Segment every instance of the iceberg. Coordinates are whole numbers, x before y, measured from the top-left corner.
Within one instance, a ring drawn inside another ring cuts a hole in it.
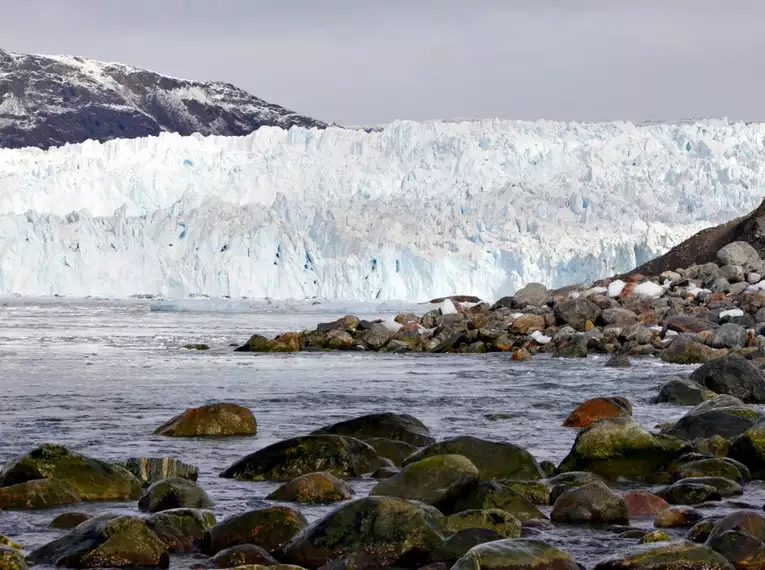
[[[140,294],[179,298],[197,294],[231,298],[387,300],[421,301],[456,294],[472,294],[488,300],[504,296],[533,281],[556,287],[626,271],[662,253],[704,227],[731,219],[759,205],[765,172],[765,124],[706,120],[674,124],[522,122],[488,120],[453,122],[396,122],[371,132],[339,128],[262,128],[244,137],[162,134],[156,137],[68,145],[46,151],[34,148],[0,150],[0,294],[124,297]]]

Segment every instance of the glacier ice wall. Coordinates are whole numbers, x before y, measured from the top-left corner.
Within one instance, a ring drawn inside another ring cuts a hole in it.
[[[534,280],[557,286],[624,271],[659,254],[702,227],[740,216],[761,202],[765,165],[765,125],[709,121],[675,124],[521,122],[490,120],[457,122],[396,122],[374,133],[336,128],[321,130],[263,128],[246,137],[162,136],[104,143],[90,142],[47,150],[0,150],[0,294],[129,296],[137,293],[178,297],[196,293],[236,297],[380,299],[422,300],[452,293],[476,294],[491,300]]]

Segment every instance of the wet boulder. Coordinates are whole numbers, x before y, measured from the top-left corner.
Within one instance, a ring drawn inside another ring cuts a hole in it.
[[[447,563],[449,567],[474,547],[481,544],[502,540],[503,537],[492,530],[483,528],[469,528],[460,530],[444,539],[444,541],[430,554],[430,561]]]
[[[662,350],[659,356],[664,362],[675,364],[699,364],[708,362],[723,355],[725,351],[712,348],[694,340],[687,335],[681,334],[674,338],[668,346]]]
[[[765,373],[756,367],[748,360],[739,355],[733,354],[716,359],[703,365],[692,373],[690,379],[718,394],[729,394],[746,403],[765,403]]]
[[[169,457],[138,457],[131,458],[120,464],[123,467],[131,473],[144,485],[150,485],[158,481],[171,477],[180,477],[193,481],[197,480],[199,471],[197,467],[184,463],[177,459]]]
[[[699,544],[704,544],[707,540],[714,528],[722,517],[718,516],[713,517],[709,517],[702,520],[695,524],[692,528],[688,530],[685,536],[686,539]]]
[[[352,499],[353,491],[349,485],[331,474],[319,472],[303,475],[283,484],[269,495],[267,499],[279,501],[285,501],[306,504],[320,504],[337,502]]]
[[[566,419],[563,423],[563,427],[584,428],[601,419],[612,417],[626,417],[632,415],[632,405],[626,398],[620,397],[602,397],[588,400],[579,405]]]
[[[42,509],[56,506],[76,503],[82,500],[80,495],[69,483],[54,479],[37,479],[0,488],[0,510]]]
[[[466,529],[487,529],[497,533],[503,538],[518,538],[521,534],[521,524],[519,520],[506,511],[498,509],[488,509],[484,510],[466,510],[439,519],[438,524],[444,534],[451,534]]]
[[[687,440],[692,440],[711,437],[717,435],[727,438],[731,438],[743,433],[754,425],[761,416],[759,412],[746,406],[738,399],[729,395],[720,395],[698,405],[689,411],[672,426],[664,429],[661,433]]]
[[[658,513],[653,521],[656,528],[668,528],[691,527],[702,520],[703,516],[701,512],[689,506],[673,506]]]
[[[430,552],[441,544],[443,537],[437,526],[438,512],[418,504],[392,497],[378,497],[363,498],[344,504],[328,514],[291,540],[284,549],[283,558],[286,562],[310,568],[317,568],[345,554],[364,552],[378,566],[368,566],[380,568],[406,559],[412,565],[426,562]]]
[[[743,490],[742,485],[735,481],[724,477],[689,477],[691,478],[682,479],[676,483],[698,484],[708,486],[715,488],[722,498],[743,495]]]
[[[733,531],[746,533],[756,538],[761,541],[765,541],[765,515],[758,511],[744,509],[729,514],[722,518],[715,526],[710,534],[707,542],[709,543],[727,532]]]
[[[271,553],[282,547],[296,535],[308,526],[306,519],[300,512],[293,508],[282,506],[273,506],[232,516],[217,524],[204,533],[201,543],[201,551],[209,556],[231,547],[246,544],[254,544]]]
[[[676,377],[671,379],[661,385],[656,401],[658,403],[668,403],[686,406],[694,406],[700,404],[709,399],[714,398],[715,393],[692,380],[686,378]]]
[[[481,510],[498,509],[509,513],[523,523],[533,520],[542,520],[546,519],[545,515],[534,505],[519,493],[496,481],[482,481],[468,488],[459,495],[450,503],[445,502],[439,505],[439,510],[448,515],[470,510]]]
[[[313,434],[326,434],[347,436],[362,440],[373,438],[385,438],[397,441],[401,441],[419,447],[434,443],[435,439],[431,434],[429,429],[418,419],[408,414],[386,413],[374,413],[365,415],[318,429]]]
[[[670,506],[664,499],[653,493],[643,490],[629,491],[624,494],[624,498],[630,518],[650,517],[655,515]]]
[[[508,539],[481,544],[474,547],[455,563],[451,570],[579,570],[579,566],[571,556],[565,552],[540,540],[526,539]]]
[[[209,559],[204,565],[205,568],[216,569],[236,568],[243,566],[250,566],[273,567],[278,565],[278,561],[264,549],[258,546],[251,544],[243,544],[228,548],[219,552]]]
[[[180,508],[158,512],[145,520],[147,527],[155,533],[159,539],[165,543],[170,553],[188,553],[196,551],[205,533],[217,523],[212,511],[193,509]]]
[[[438,507],[444,503],[452,500],[462,492],[476,484],[479,479],[479,471],[466,457],[458,455],[438,455],[427,457],[417,462],[409,463],[400,471],[391,477],[380,482],[370,491],[370,495],[377,496],[391,496],[409,500],[418,501]]]
[[[544,474],[536,460],[526,449],[510,443],[490,441],[470,436],[461,436],[435,443],[418,451],[404,461],[403,466],[436,455],[461,455],[469,459],[478,468],[481,479],[502,479],[535,480],[544,478]]]
[[[549,485],[540,481],[518,481],[509,479],[505,479],[499,481],[525,498],[534,505],[549,505],[550,501],[551,489]]]
[[[49,524],[49,528],[63,530],[71,530],[83,522],[93,518],[90,514],[79,512],[65,512],[55,517]]]
[[[170,509],[187,508],[198,508],[203,509],[211,507],[215,504],[203,489],[194,482],[178,477],[172,477],[159,481],[150,486],[140,499],[138,505],[140,511],[154,513]]]
[[[124,469],[108,462],[90,458],[72,451],[60,445],[45,444],[7,463],[0,473],[0,488],[41,479],[53,479],[69,484],[83,501],[98,500],[129,500],[138,498],[141,491],[140,483],[134,476]]]
[[[318,472],[325,472],[340,478],[352,478],[371,473],[390,462],[379,457],[372,447],[355,438],[336,435],[311,435],[287,439],[268,446],[242,458],[221,473],[221,477],[243,480],[259,481],[268,480],[287,481],[303,475]]]
[[[576,471],[590,471],[608,479],[621,477],[634,478],[646,477],[663,470],[690,447],[686,443],[673,437],[653,435],[631,417],[604,419],[586,428],[579,433],[571,450],[559,467],[559,472]]]
[[[730,562],[735,568],[745,570],[751,570],[765,568],[765,543],[757,538],[746,533],[737,531],[729,531],[708,540],[706,546],[720,554]]]
[[[707,547],[683,540],[640,545],[626,549],[611,557],[601,561],[595,566],[593,570],[656,570],[665,569],[702,570],[733,570],[733,566],[722,556]]]
[[[628,508],[624,498],[614,492],[601,482],[594,482],[587,485],[567,491],[556,499],[551,516],[551,521],[559,523],[582,524],[627,524],[629,520]]]
[[[675,483],[659,491],[658,495],[663,498],[669,503],[675,505],[695,505],[710,501],[717,501],[722,498],[716,487],[701,483],[696,483],[689,479],[685,479]]]
[[[174,437],[214,437],[251,435],[256,434],[257,426],[255,415],[247,408],[233,403],[215,403],[195,408],[189,409],[171,419],[157,428],[153,434]]]
[[[418,447],[405,442],[393,440],[388,438],[377,437],[366,439],[363,441],[373,447],[380,456],[390,459],[396,467],[400,467],[405,459],[417,451]]]
[[[27,570],[28,566],[24,557],[23,553],[18,550],[8,547],[0,546],[0,567],[3,570]]]
[[[737,437],[732,440],[729,451],[729,456],[733,459],[737,460],[744,464],[750,471],[753,476],[761,479],[765,477],[765,421],[761,420]]]
[[[169,564],[169,554],[167,546],[141,519],[131,516],[116,516],[106,515],[91,519],[81,524],[67,534],[33,551],[26,559],[32,564],[42,564],[70,568],[167,568]]]
[[[729,458],[708,457],[685,462],[683,462],[672,470],[672,475],[675,480],[706,477],[720,477],[739,482],[748,481],[751,477],[747,469],[736,461]]]

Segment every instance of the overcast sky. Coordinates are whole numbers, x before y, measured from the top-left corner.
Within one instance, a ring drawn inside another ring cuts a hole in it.
[[[713,116],[746,119],[765,119],[765,0],[115,0],[0,0],[0,47],[9,51],[79,55],[132,64],[175,76],[231,82],[263,98],[317,118],[349,125],[385,122],[395,119],[490,117],[577,120],[655,120]]]

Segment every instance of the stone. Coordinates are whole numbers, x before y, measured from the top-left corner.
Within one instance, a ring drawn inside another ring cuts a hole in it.
[[[161,435],[171,437],[214,437],[252,435],[256,434],[257,428],[256,420],[252,412],[247,408],[236,404],[226,403],[215,403],[195,408],[191,408],[176,416],[160,426],[154,431],[154,435]]]
[[[717,324],[709,320],[703,318],[695,317],[691,315],[670,315],[665,320],[664,325],[667,330],[679,333],[691,333],[699,333],[707,331],[712,331],[718,328]]]
[[[500,480],[500,482],[519,494],[534,505],[549,505],[551,490],[549,485],[540,481],[519,481],[508,479]]]
[[[690,379],[718,394],[728,394],[734,396],[747,403],[765,403],[765,374],[748,360],[738,355],[729,355],[714,360],[700,367],[692,373]],[[720,328],[727,327],[727,324]]]
[[[171,477],[152,484],[142,496],[139,501],[138,506],[142,512],[154,513],[166,510],[181,508],[204,509],[214,506],[214,503],[203,489],[195,483],[180,477]]]
[[[747,343],[747,330],[742,326],[729,322],[727,322],[715,330],[708,344],[714,348],[722,348],[739,349],[745,347]]]
[[[129,568],[151,567],[169,568],[169,553],[166,545],[147,526],[144,521],[136,517],[104,515],[89,520],[81,524],[67,534],[31,552],[27,559],[30,564],[42,564],[70,568]]]
[[[551,515],[551,520],[558,523],[581,524],[626,524],[630,521],[627,506],[623,497],[613,492],[603,482],[594,482],[584,486],[566,491],[555,502]]]
[[[333,331],[347,331],[352,332],[356,330],[360,323],[360,319],[357,317],[350,314],[335,321],[327,323],[319,323],[316,329],[317,331],[327,333]]]
[[[340,478],[353,478],[374,472],[390,461],[379,457],[372,447],[355,438],[336,435],[310,435],[284,440],[268,446],[242,458],[221,473],[221,477],[243,480],[258,481],[270,480],[287,481],[306,474],[322,471]]]
[[[314,431],[312,435],[326,434],[347,436],[363,440],[374,438],[385,438],[397,441],[401,441],[419,447],[433,444],[435,440],[430,431],[421,421],[411,415],[392,413],[369,414],[324,427]]]
[[[754,425],[761,417],[760,413],[753,409],[747,407],[738,399],[729,395],[719,395],[698,405],[689,411],[672,426],[661,431],[666,434],[688,440],[711,437],[717,435],[727,438],[732,438],[743,433]]]
[[[262,548],[271,553],[281,548],[300,532],[308,526],[306,519],[299,511],[290,507],[282,506],[272,506],[232,516],[217,524],[204,533],[201,543],[201,551],[209,556],[231,547],[246,544],[253,544]]]
[[[724,498],[728,497],[739,496],[743,494],[743,489],[741,484],[731,479],[724,477],[691,477],[678,480],[673,486],[681,483],[696,484],[712,487],[716,490],[719,495]]]
[[[554,311],[557,322],[561,325],[569,325],[580,332],[585,330],[585,325],[587,321],[595,322],[601,314],[601,308],[591,301],[580,297],[561,302],[555,306]]]
[[[730,457],[741,462],[750,470],[752,475],[759,479],[765,478],[765,422],[759,421],[736,438],[732,440],[729,452]]]
[[[721,276],[727,280],[732,284],[740,282],[745,280],[746,275],[743,267],[736,265],[726,265],[721,268]]]
[[[632,405],[626,398],[620,397],[603,397],[588,400],[579,405],[566,419],[563,423],[563,427],[583,428],[588,426],[595,422],[604,418],[617,417],[627,417],[632,415]]]
[[[344,330],[336,329],[326,333],[325,338],[325,344],[328,349],[341,351],[344,350],[353,350],[356,346],[356,342],[354,338],[350,333]]]
[[[526,539],[508,539],[481,544],[474,547],[455,563],[450,570],[580,570],[573,557],[563,551],[540,540]]]
[[[242,544],[225,549],[212,556],[205,564],[205,568],[219,569],[236,568],[244,566],[259,565],[266,567],[273,567],[278,565],[278,561],[264,549],[258,546],[251,544]]]
[[[482,479],[500,479],[537,480],[546,477],[535,459],[526,449],[510,443],[490,441],[470,436],[460,436],[429,445],[413,454],[403,462],[404,466],[431,456],[452,454],[465,456],[476,466]]]
[[[631,367],[631,363],[628,355],[624,354],[613,354],[605,364],[606,367],[615,368],[627,368]]]
[[[674,506],[658,513],[653,521],[656,528],[666,528],[691,527],[700,521],[703,517],[701,512],[689,506]]]
[[[599,317],[598,324],[601,326],[615,326],[625,328],[638,322],[638,316],[633,312],[627,309],[621,308],[610,308],[603,310]]]
[[[714,397],[715,393],[694,381],[686,378],[676,377],[671,379],[661,385],[656,401],[658,403],[669,403],[686,406],[689,405],[694,406],[699,404]]]
[[[514,303],[517,307],[522,308],[527,306],[538,307],[545,305],[549,296],[547,288],[543,284],[537,283],[529,283],[514,294]]]
[[[535,331],[541,331],[545,329],[546,325],[544,317],[538,315],[524,314],[513,320],[510,330],[516,334],[529,334]]]
[[[675,505],[695,505],[710,501],[717,501],[721,499],[720,493],[715,487],[708,485],[699,483],[695,483],[688,479],[683,479],[659,491],[658,495],[665,499],[669,503]]]
[[[342,555],[363,552],[368,556],[369,568],[381,568],[404,560],[412,567],[426,563],[429,553],[442,543],[443,537],[437,526],[438,512],[399,498],[378,496],[359,499],[342,505],[320,519],[286,545],[283,552],[283,561],[309,568],[317,568]]]
[[[0,510],[39,509],[76,503],[82,500],[81,496],[74,487],[67,482],[55,479],[37,479],[0,488]]]
[[[445,539],[430,555],[430,560],[437,562],[444,562],[451,565],[464,555],[475,546],[486,543],[500,540],[503,538],[493,530],[482,528],[466,528],[458,531]]]
[[[49,524],[49,528],[64,530],[70,530],[82,523],[92,518],[92,515],[80,512],[66,512],[55,517]]]
[[[166,478],[175,476],[184,478],[192,481],[196,481],[198,477],[198,467],[184,463],[177,459],[169,457],[138,457],[129,459],[120,465],[131,473],[143,484],[151,484]]]
[[[693,542],[701,544],[705,543],[714,528],[722,517],[712,517],[704,519],[697,523],[686,533],[685,538]]]
[[[742,483],[750,479],[749,473],[743,473],[741,467],[729,458],[704,458],[683,463],[673,470],[672,475],[677,480],[692,478],[713,477],[721,477]]]
[[[748,243],[743,241],[736,241],[729,244],[717,251],[717,261],[722,265],[738,265],[744,267],[757,266],[761,261],[760,257],[755,248]]]
[[[0,472],[0,488],[41,479],[55,479],[70,485],[81,500],[128,500],[137,499],[141,492],[140,483],[135,477],[124,469],[108,462],[95,459],[76,453],[60,445],[45,444],[7,463]],[[58,497],[63,498],[63,493],[57,493]],[[67,504],[61,501],[56,504]],[[68,502],[76,502],[74,498]]]
[[[20,543],[15,541],[4,535],[0,535],[0,547],[5,547],[18,550],[24,550],[24,545]]]
[[[708,438],[702,438],[698,439],[693,442],[694,448],[698,452],[715,457],[727,457],[729,451],[730,443],[728,439],[718,435],[715,435]]]
[[[27,570],[28,566],[23,554],[18,550],[8,547],[0,546],[0,569],[5,570]]]
[[[380,482],[370,491],[370,496],[391,496],[409,500],[418,501],[438,507],[445,502],[453,501],[459,494],[475,485],[479,479],[479,470],[466,457],[459,455],[438,455],[427,457],[418,461],[409,463],[399,472],[391,477]]]
[[[391,337],[391,333],[385,325],[381,324],[374,324],[372,328],[363,332],[359,337],[364,346],[371,350],[379,350],[385,346],[389,341]]]
[[[667,348],[661,351],[660,358],[667,363],[678,364],[699,364],[708,362],[723,355],[723,353],[708,346],[695,341],[686,335],[680,334],[674,338]]]
[[[642,537],[639,543],[642,544],[648,544],[660,542],[667,542],[673,539],[672,535],[667,532],[663,530],[655,530],[649,532]]]
[[[733,570],[733,566],[722,556],[707,547],[683,540],[640,545],[622,550],[617,554],[600,562],[595,566],[593,570],[672,570],[676,569],[689,570]]]
[[[576,335],[559,338],[562,334],[553,339],[552,345],[554,349],[553,356],[557,358],[586,358],[588,354],[588,340],[586,335],[582,334],[574,334]]]
[[[487,529],[497,533],[502,538],[519,538],[521,534],[521,523],[508,512],[498,509],[489,509],[485,510],[467,510],[441,518],[438,522],[439,527],[446,535],[470,528]]]
[[[331,474],[319,472],[302,475],[282,485],[266,497],[271,500],[293,502],[304,504],[324,504],[348,500],[353,497],[353,491],[349,485]]]
[[[212,511],[193,509],[179,508],[159,512],[144,520],[147,526],[167,547],[170,553],[190,553],[196,551],[199,543],[207,531],[217,523]]]
[[[652,517],[663,510],[671,507],[664,499],[650,492],[643,490],[630,491],[624,494],[624,499],[627,506],[627,510],[630,518]]]
[[[761,540],[746,533],[737,531],[727,531],[721,535],[708,539],[706,546],[710,548],[727,559],[735,568],[750,569],[765,568],[765,543]]]
[[[520,494],[505,485],[496,481],[482,481],[457,497],[452,504],[445,503],[439,506],[440,511],[448,515],[470,510],[478,510],[499,509],[509,513],[523,523],[534,520],[546,520],[545,515],[534,505]]]

